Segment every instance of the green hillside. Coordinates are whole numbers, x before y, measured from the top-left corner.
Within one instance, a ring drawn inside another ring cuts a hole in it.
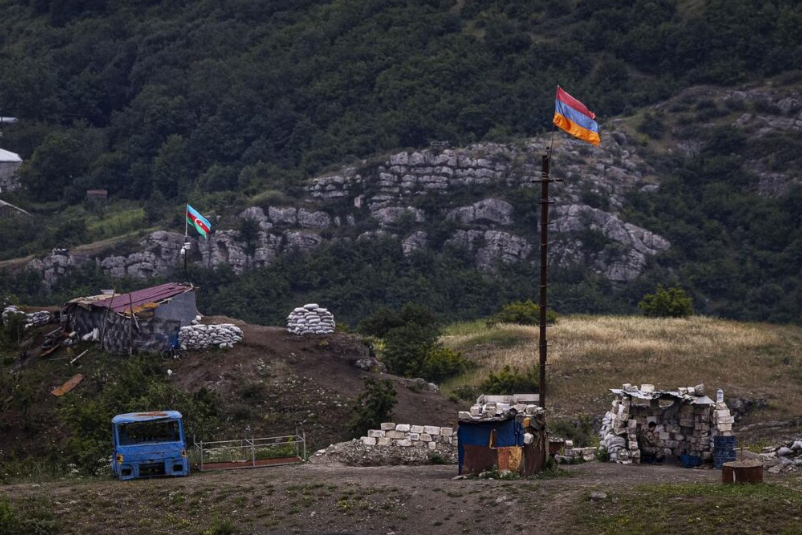
[[[515,140],[549,131],[555,85],[567,87],[598,113],[603,131],[618,118],[650,155],[656,194],[633,191],[621,211],[629,221],[666,237],[673,245],[634,282],[620,288],[581,267],[554,273],[553,303],[564,312],[624,312],[659,283],[681,283],[695,298],[698,311],[734,318],[798,322],[802,308],[802,223],[799,188],[790,187],[776,195],[760,195],[752,159],[761,160],[772,173],[798,168],[801,141],[792,131],[779,131],[767,138],[733,125],[744,112],[789,122],[799,111],[799,103],[782,110],[757,103],[728,108],[720,93],[679,99],[685,90],[701,86],[744,88],[769,82],[776,88],[798,88],[802,51],[802,7],[792,0],[676,1],[596,0],[522,1],[304,1],[0,0],[0,112],[21,120],[2,129],[2,148],[19,152],[26,160],[21,172],[25,189],[3,197],[34,212],[36,221],[0,220],[0,261],[98,241],[125,248],[150,229],[183,226],[180,205],[187,199],[224,219],[260,199],[298,202],[301,181],[331,167],[380,153],[447,140],[456,147],[480,140]],[[353,323],[383,303],[423,302],[458,319],[490,314],[507,300],[536,295],[537,266],[513,265],[492,276],[480,273],[458,252],[425,252],[408,259],[392,248],[338,243],[303,258],[288,258],[240,277],[200,270],[192,277],[210,290],[202,303],[210,312],[232,314],[252,321],[275,322],[303,298],[326,300]],[[0,292],[41,304],[110,284],[97,271],[87,270],[64,280],[48,293],[31,274],[0,273]],[[81,202],[88,188],[108,188],[113,202],[103,209]],[[534,212],[534,198],[522,192],[517,207],[527,222]],[[604,209],[607,200],[590,191],[581,202]],[[692,142],[699,149],[691,154],[675,150],[679,142]],[[591,246],[604,251],[610,244],[598,239]],[[144,283],[121,281],[117,288]]]

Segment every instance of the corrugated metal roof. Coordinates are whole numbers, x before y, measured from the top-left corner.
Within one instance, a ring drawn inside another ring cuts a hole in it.
[[[193,285],[188,285],[176,283],[166,283],[164,284],[128,293],[111,296],[105,295],[103,299],[97,299],[98,295],[85,300],[79,299],[72,301],[81,304],[90,304],[97,307],[108,308],[115,312],[122,313],[126,313],[130,312],[132,305],[135,312],[139,311],[151,304],[158,304],[178,295],[194,290]]]
[[[147,412],[131,413],[116,415],[112,420],[112,424],[128,423],[150,421],[166,419],[181,419],[182,417],[181,413],[177,411],[170,410],[166,411],[155,411]]]

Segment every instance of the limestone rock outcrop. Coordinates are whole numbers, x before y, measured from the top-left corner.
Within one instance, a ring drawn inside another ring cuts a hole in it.
[[[236,273],[268,265],[289,252],[308,253],[330,241],[396,239],[405,255],[434,247],[460,247],[470,252],[478,269],[491,270],[500,263],[532,262],[538,234],[530,213],[538,208],[512,204],[539,174],[539,157],[547,141],[543,138],[508,144],[480,143],[458,149],[404,151],[373,161],[365,161],[310,180],[304,197],[294,206],[250,206],[236,215],[239,220],[257,223],[246,230],[240,223],[218,226],[208,240],[192,238],[187,260],[209,267],[230,266]],[[643,270],[649,257],[667,250],[671,245],[661,237],[622,220],[617,213],[624,204],[628,189],[649,187],[650,167],[639,154],[639,145],[612,126],[603,147],[594,147],[565,138],[553,150],[555,177],[565,179],[554,191],[552,226],[555,236],[551,253],[559,264],[586,263],[614,282],[629,282]],[[27,266],[41,272],[48,286],[73,269],[92,261],[113,277],[145,278],[156,275],[166,276],[182,265],[183,234],[159,230],[147,236],[127,254],[90,256],[62,253],[31,261]],[[596,251],[587,234],[596,232],[609,247]],[[605,200],[604,210],[584,204],[587,196]],[[517,212],[520,208],[529,212],[525,219]]]

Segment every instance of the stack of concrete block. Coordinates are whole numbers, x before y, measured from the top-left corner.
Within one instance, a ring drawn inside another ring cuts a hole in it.
[[[725,402],[718,402],[715,407],[715,411],[713,413],[713,422],[715,425],[715,431],[718,436],[733,436],[733,432],[732,430],[735,419],[731,414]]]
[[[366,446],[416,448],[426,448],[433,451],[455,451],[457,447],[457,435],[456,430],[450,427],[427,426],[406,424],[382,423],[379,430],[369,430],[367,436],[360,439]]]
[[[216,346],[222,349],[230,349],[243,338],[243,333],[240,328],[232,324],[202,325],[199,324],[181,327],[179,333],[179,343],[181,348],[185,350],[192,350],[205,349],[212,346]]]
[[[52,317],[51,313],[47,311],[41,311],[29,313],[24,312],[14,305],[10,305],[3,310],[1,317],[4,324],[6,323],[11,315],[25,315],[24,329],[28,329],[34,327],[39,327],[48,323],[51,321]]]
[[[329,334],[335,331],[335,321],[332,313],[315,303],[311,303],[294,309],[287,319],[287,328],[288,332],[299,335],[312,334]]]
[[[529,416],[544,416],[544,410],[533,403],[537,402],[538,398],[537,394],[517,394],[513,395],[483,395],[478,398],[476,404],[472,405],[469,411],[460,411],[458,415],[460,421],[503,420],[511,419],[518,414],[523,414]]]
[[[639,388],[626,383],[620,390],[614,390],[616,395],[611,408],[604,416],[600,433],[601,445],[609,452],[611,460],[626,464],[640,462],[638,434],[645,431],[650,421],[655,423],[660,445],[666,455],[678,456],[686,454],[700,457],[704,460],[711,460],[713,453],[713,437],[724,432],[731,434],[732,430],[729,412],[724,403],[714,404],[705,394],[704,384],[671,391],[656,391],[653,385],[645,384]]]

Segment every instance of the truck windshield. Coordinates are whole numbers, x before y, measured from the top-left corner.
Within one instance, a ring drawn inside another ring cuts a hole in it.
[[[135,422],[121,425],[119,429],[119,437],[121,445],[127,445],[147,443],[176,442],[180,440],[179,433],[179,428],[177,422],[173,420],[167,421],[159,421]]]

